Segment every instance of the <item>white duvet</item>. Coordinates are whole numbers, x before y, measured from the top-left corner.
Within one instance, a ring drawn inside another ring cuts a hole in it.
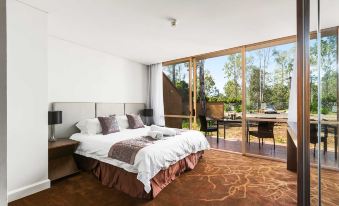
[[[161,169],[167,169],[170,165],[174,164],[179,160],[184,158],[192,153],[208,149],[210,148],[209,144],[204,135],[198,131],[188,130],[178,135],[157,141],[156,143],[141,149],[136,155],[134,165],[133,165],[114,159],[108,157],[108,153],[112,145],[120,141],[147,135],[147,134],[151,127],[144,127],[146,128],[134,129],[125,129],[119,132],[106,135],[99,134],[95,135],[87,135],[79,133],[72,134],[71,139],[81,142],[75,153],[84,156],[93,158],[98,160],[118,167],[133,173],[137,173],[137,179],[141,181],[144,185],[144,189],[148,194],[151,190],[151,180]]]

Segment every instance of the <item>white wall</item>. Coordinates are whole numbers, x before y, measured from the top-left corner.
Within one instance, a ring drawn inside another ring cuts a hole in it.
[[[7,171],[8,187],[8,197],[9,201],[25,196],[49,187],[50,183],[48,179],[48,144],[47,137],[48,133],[47,116],[48,107],[47,72],[47,14],[17,1],[13,0],[7,0],[7,59],[8,63],[7,78],[8,83],[7,96],[8,111],[7,124],[8,135],[7,142],[7,157],[8,167]]]
[[[107,53],[98,51],[53,37],[48,37],[47,30],[47,13],[41,11],[15,0],[7,0],[7,7],[7,60],[8,64],[7,77],[7,160],[8,201],[12,201],[50,187],[50,182],[48,178],[48,134],[47,115],[49,102],[146,102],[147,74],[146,66],[126,59],[113,56]],[[3,106],[0,101],[0,113]]]
[[[7,93],[7,83],[6,78],[7,80],[6,69],[6,28],[6,0],[0,0],[0,205],[6,205],[7,201]]]
[[[48,41],[48,98],[49,102],[119,102],[121,103],[126,102],[137,103],[146,102],[147,90],[147,70],[145,65],[95,50],[70,42],[49,36]]]

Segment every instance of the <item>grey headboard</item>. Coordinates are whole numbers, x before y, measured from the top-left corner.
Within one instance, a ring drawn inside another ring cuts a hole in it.
[[[55,125],[55,136],[59,138],[68,138],[73,134],[79,132],[79,131],[75,125],[75,124],[81,120],[91,118],[95,118],[95,103],[67,103],[61,102],[59,103],[54,103],[53,102],[52,107],[54,111],[61,111],[63,112],[62,116],[63,116],[62,124]]]
[[[125,114],[124,109],[124,104],[122,103],[96,103],[96,117],[104,116],[108,116],[114,114],[119,115],[123,115]]]
[[[142,110],[146,108],[146,105],[143,103],[125,103],[125,114],[141,114]]]
[[[141,114],[142,110],[146,108],[146,104],[142,103],[95,103],[81,102],[77,103],[63,102],[52,103],[52,111],[63,111],[63,123],[55,126],[55,136],[58,138],[69,138],[73,134],[79,132],[75,125],[78,122],[85,119],[94,118],[100,116],[106,116],[114,114],[120,115],[129,114]]]

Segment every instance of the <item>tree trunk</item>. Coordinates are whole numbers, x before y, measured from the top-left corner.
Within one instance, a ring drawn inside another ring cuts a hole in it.
[[[201,115],[207,116],[206,115],[206,103],[205,86],[205,82],[204,73],[205,75],[204,68],[204,62],[202,59],[199,63],[199,69],[200,67],[199,74],[200,91],[200,97],[201,111]]]

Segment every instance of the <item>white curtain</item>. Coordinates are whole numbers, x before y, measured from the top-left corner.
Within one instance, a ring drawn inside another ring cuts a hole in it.
[[[288,123],[296,123],[297,121],[297,72],[296,59],[295,61],[291,78],[291,85],[289,101],[288,118]]]
[[[148,70],[148,80],[149,78],[148,87],[148,96],[147,100],[148,100],[147,104],[148,108],[154,109],[153,110],[153,123],[160,126],[165,126],[164,108],[163,95],[163,72],[162,63],[157,63],[159,64],[155,64],[149,65]]]

